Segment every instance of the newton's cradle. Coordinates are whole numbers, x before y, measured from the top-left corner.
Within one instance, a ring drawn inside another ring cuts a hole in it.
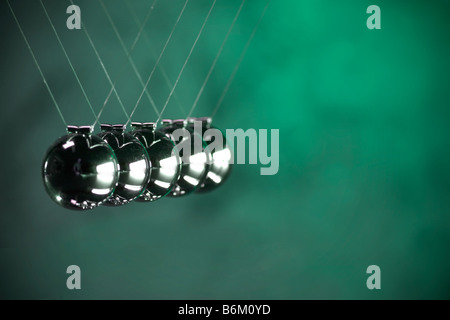
[[[250,36],[215,108],[211,117],[195,118],[191,116],[219,58],[246,0],[242,1],[186,119],[170,120],[162,120],[162,116],[173,94],[187,64],[205,27],[217,0],[211,1],[211,6],[179,74],[161,111],[158,111],[148,91],[148,86],[156,68],[162,68],[159,63],[190,0],[185,0],[184,4],[147,81],[144,83],[135,65],[131,54],[139,37],[145,33],[144,25],[159,0],[153,1],[132,47],[129,51],[124,47],[127,57],[143,87],[142,91],[130,115],[127,113],[113,82],[83,22],[83,29],[110,85],[111,89],[99,113],[95,113],[82,85],[42,0],[40,3],[91,110],[96,118],[93,125],[83,126],[73,126],[67,124],[15,13],[8,0],[7,4],[63,123],[66,127],[67,134],[57,139],[46,152],[42,167],[42,175],[45,188],[51,199],[64,208],[79,210],[92,209],[100,205],[113,206],[122,206],[133,201],[144,202],[152,202],[165,197],[179,197],[195,193],[203,193],[214,190],[225,182],[231,171],[231,149],[224,135],[220,147],[209,148],[214,142],[214,136],[208,135],[207,131],[214,128],[211,123],[221,104],[267,9],[270,0],[266,4]],[[100,124],[101,132],[94,135],[93,131],[112,93],[116,96],[128,121],[124,124]],[[135,122],[131,119],[145,93],[159,117],[155,122]],[[187,139],[195,153],[189,155],[188,162],[176,148],[181,138],[173,135],[179,128],[188,132],[190,137],[199,136],[202,144],[201,148],[194,148],[194,139]],[[120,42],[123,42],[103,1],[99,0]],[[131,128],[126,128],[131,122]]]

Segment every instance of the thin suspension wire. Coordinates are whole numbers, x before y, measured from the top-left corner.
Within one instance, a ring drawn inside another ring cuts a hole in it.
[[[217,63],[230,35],[239,16],[246,1],[247,0],[242,0],[241,4],[232,22],[222,43],[213,62],[203,83],[191,108],[186,118],[188,118],[191,116],[195,109],[209,79]]]
[[[111,24],[124,52],[127,56],[128,60],[140,83],[143,87],[146,95],[156,114],[159,115],[159,112],[153,99],[147,90],[145,86],[142,78],[135,64],[133,59],[128,51],[118,30],[112,18],[104,4],[103,0],[99,0],[104,11],[108,19]],[[153,10],[156,0],[151,7],[151,9],[147,15],[146,19],[143,25],[144,25],[150,14]],[[133,50],[142,32],[140,32],[134,42],[132,48]]]
[[[192,54],[201,35],[204,29],[214,7],[216,2],[216,0],[214,0],[204,21],[200,30],[188,55],[188,56],[183,65],[171,91],[158,118],[156,123],[159,123],[166,108],[174,92],[179,81],[188,62]]]
[[[170,80],[164,67],[160,64],[159,63],[158,68],[158,69],[161,73],[168,88],[171,89],[173,85]],[[131,5],[129,0],[124,0],[127,6],[130,11],[137,26],[140,27],[141,23],[134,9]],[[154,59],[157,59],[157,56],[152,46],[148,36],[144,29],[143,36],[144,38]],[[175,91],[174,96],[174,98],[183,114],[185,113],[185,110],[178,97]]]
[[[115,89],[110,76],[93,42],[87,29],[86,24],[82,22],[83,30],[101,66],[106,76],[108,81],[113,87],[114,92],[119,103],[127,119],[129,119],[129,116],[120,97]],[[99,115],[100,115],[104,107],[105,106],[103,106],[96,118],[96,119],[92,127],[95,127],[99,119]],[[73,0],[70,0],[73,6]],[[110,97],[108,97],[106,101],[108,101]]]
[[[157,0],[154,0],[154,1],[149,11],[145,17],[143,22],[139,29],[139,32],[136,37],[132,45],[130,50],[132,51],[140,38],[144,31],[144,27],[146,24],[157,2]]]
[[[116,82],[113,83],[111,79],[109,74],[106,69],[103,62],[98,54],[98,53],[89,35],[88,39],[92,47],[95,52],[104,71],[110,85],[112,86],[110,91],[105,101],[106,102],[108,101],[112,92],[114,92],[116,97],[123,112],[125,116],[129,119],[129,115],[115,87],[116,83]],[[100,116],[103,111],[103,109],[106,105],[106,103],[104,103],[96,118],[96,119],[92,126],[93,128],[98,123]],[[86,32],[86,28],[85,24],[83,24],[85,32]]]
[[[94,51],[101,66],[104,71],[107,78],[109,82],[112,87],[104,102],[102,107],[97,115],[95,120],[92,126],[93,128],[97,124],[103,111],[107,104],[112,93],[114,92],[124,113],[128,120],[131,120],[124,106],[122,101],[115,88],[116,81],[113,83],[105,66],[94,44],[92,39],[88,33],[86,25],[83,23],[85,35],[86,35],[90,43],[90,44]],[[145,22],[141,28],[128,54],[130,55],[142,32],[145,25]],[[151,13],[157,0],[155,0],[147,15],[146,20],[147,20]],[[73,0],[70,0],[73,5]]]
[[[157,1],[158,0],[155,0],[146,16],[145,20],[140,29],[130,49],[126,54],[127,54],[127,58],[130,56],[134,49],[144,29],[146,23],[149,17],[151,12],[152,12]],[[117,81],[113,82],[115,83],[109,83],[113,86],[112,87],[105,100],[103,105],[93,126],[95,126],[99,119],[103,111],[106,106],[109,99],[113,91],[116,93],[118,99],[119,99],[115,86]],[[126,123],[127,126],[130,121],[131,121],[131,115],[130,117],[123,106],[123,109],[125,113],[125,114],[128,119]]]
[[[60,46],[72,70],[77,82],[78,83],[83,94],[88,104],[90,109],[94,116],[95,117],[96,117],[96,113],[93,108],[91,103],[79,78],[77,73],[74,68],[70,59],[64,47],[58,34],[50,17],[45,7],[44,3],[40,0],[41,5],[50,24],[54,32]]]
[[[100,110],[97,116],[96,120],[92,126],[93,128],[97,124],[100,118],[100,117],[104,110],[108,102],[111,95],[114,90],[114,88],[115,82],[114,84],[110,90],[110,91],[103,104],[103,105]]]
[[[128,121],[126,125],[130,122],[133,115],[136,110],[149,83],[166,49],[170,41],[179,22],[182,16],[189,1],[190,0],[186,0],[182,9],[176,21],[162,50],[145,84],[143,91],[142,91],[130,116],[130,120]],[[159,114],[160,118],[161,114]]]
[[[214,117],[218,111],[232,83],[241,64],[250,45],[252,40],[256,33],[264,16],[271,1],[272,0],[268,0],[259,19],[252,32],[247,42],[231,75],[221,95],[211,116],[211,118],[215,118]]]
[[[54,96],[50,88],[42,71],[31,47],[27,39],[17,18],[10,4],[9,0],[6,0],[7,3],[15,21],[23,38],[28,49],[37,68],[47,89],[54,104],[61,119],[65,126],[67,128],[67,124],[64,117]]]

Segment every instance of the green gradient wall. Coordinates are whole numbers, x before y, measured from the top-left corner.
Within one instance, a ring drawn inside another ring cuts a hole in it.
[[[41,179],[41,161],[48,146],[65,131],[5,1],[0,2],[1,80],[0,86],[2,154],[0,229],[0,298],[75,299],[382,299],[450,299],[450,165],[450,82],[450,1],[311,1],[273,0],[214,122],[220,128],[280,129],[280,171],[275,176],[260,176],[258,165],[238,165],[226,185],[212,194],[175,199],[164,199],[151,204],[134,203],[120,208],[99,208],[84,215],[59,208],[46,195]],[[10,0],[68,123],[91,124],[95,122],[38,1]],[[241,1],[219,0],[164,116],[179,119],[186,116]],[[129,112],[134,107],[141,88],[98,1],[77,0],[85,24]],[[66,25],[68,1],[44,1],[95,111],[99,111],[110,87],[83,31],[68,31]],[[266,2],[264,0],[247,1],[194,115],[210,115]],[[148,76],[182,6],[183,0],[159,0],[145,28],[148,42],[142,37],[131,54],[144,78]],[[210,0],[191,0],[161,62],[170,81],[174,82],[208,10]],[[104,0],[128,48],[139,31],[125,1]],[[170,90],[159,70],[149,86],[158,108],[162,108]],[[74,263],[82,269],[82,290],[72,292],[66,288],[66,268]],[[113,123],[127,121],[114,96],[106,107],[100,121]],[[381,290],[369,291],[366,286],[366,268],[373,263],[381,267]],[[366,29],[366,8],[373,3],[381,8],[381,30]],[[132,120],[155,121],[155,113],[144,96]],[[139,19],[143,21],[151,2],[129,0]]]

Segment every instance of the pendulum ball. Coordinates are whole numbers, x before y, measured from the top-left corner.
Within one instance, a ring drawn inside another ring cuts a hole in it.
[[[151,170],[151,164],[145,147],[134,137],[129,133],[125,132],[125,125],[121,124],[115,125],[101,124],[102,131],[98,136],[106,142],[113,150],[116,156],[118,163],[118,171],[119,177],[117,186],[113,194],[104,204],[110,206],[118,206],[126,204],[138,198],[144,191],[148,183]]]
[[[67,130],[69,134],[60,138],[48,149],[43,162],[42,172],[45,188],[51,199],[60,205],[68,209],[81,210],[91,209],[96,207],[106,201],[113,193],[118,181],[118,172],[116,156],[110,146],[99,137],[91,134],[93,128],[86,126],[68,126]]]
[[[201,124],[201,134],[205,143],[209,146],[209,150],[212,156],[212,159],[209,165],[207,173],[196,192],[201,193],[214,190],[225,182],[229,176],[232,168],[231,159],[232,161],[232,151],[230,146],[227,142],[226,137],[221,130],[211,126],[211,118],[207,117],[201,118],[189,118],[188,120],[190,128],[194,128],[195,123]],[[218,144],[216,149],[212,147],[216,135],[222,135],[222,143]]]
[[[179,147],[183,163],[178,181],[173,189],[168,196],[177,197],[189,194],[196,190],[204,179],[208,170],[210,154],[206,149],[205,151],[206,146],[200,134],[194,132],[194,130],[188,126],[186,121],[181,119],[182,120],[163,120],[163,125],[160,131],[165,134],[173,140],[177,146],[182,144],[187,145],[189,150],[184,150],[183,148]],[[183,130],[184,135],[179,137],[174,137],[175,130]],[[188,156],[183,152],[189,151]],[[196,146],[198,140],[200,146]]]
[[[152,168],[148,184],[140,197],[136,199],[137,201],[148,202],[158,200],[170,192],[175,185],[180,173],[181,161],[174,143],[170,139],[160,132],[156,130],[156,125],[153,123],[143,123],[133,122],[131,134],[142,143],[148,153]]]

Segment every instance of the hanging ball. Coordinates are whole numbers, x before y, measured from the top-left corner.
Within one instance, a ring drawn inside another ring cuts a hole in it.
[[[98,136],[106,142],[113,150],[116,156],[118,163],[118,171],[119,177],[117,186],[112,196],[108,198],[104,204],[110,206],[118,206],[126,204],[136,199],[144,192],[149,180],[151,169],[151,164],[145,147],[134,137],[130,134],[125,132],[125,125],[121,124],[117,125],[101,124],[102,131]]]
[[[200,133],[208,147],[209,152],[211,153],[212,159],[209,165],[207,174],[196,191],[198,193],[208,192],[214,190],[219,186],[223,184],[229,176],[232,168],[232,150],[227,141],[226,137],[221,130],[211,126],[211,118],[207,117],[200,118],[188,118],[189,126],[195,131]]]
[[[145,148],[149,156],[152,168],[149,181],[142,195],[136,201],[148,202],[157,200],[168,194],[171,191],[179,177],[181,165],[181,160],[176,151],[175,145],[170,139],[160,132],[156,131],[156,127],[154,123],[143,123],[133,122],[131,134],[141,142]]]
[[[180,149],[180,154],[183,162],[179,178],[174,188],[169,194],[169,196],[177,197],[189,194],[196,190],[204,179],[208,170],[211,154],[207,151],[207,147],[199,133],[195,133],[185,120],[163,120],[163,125],[160,131],[166,135],[178,145],[176,146]],[[186,146],[187,154],[182,146]]]
[[[69,134],[58,139],[48,150],[45,156],[43,164],[43,178],[45,187],[48,194],[55,202],[64,207],[69,209],[80,210],[92,209],[106,201],[113,193],[118,181],[118,163],[115,155],[110,146],[97,136],[91,135],[92,131],[91,127],[83,126],[79,127],[75,126],[68,126],[67,130]]]

